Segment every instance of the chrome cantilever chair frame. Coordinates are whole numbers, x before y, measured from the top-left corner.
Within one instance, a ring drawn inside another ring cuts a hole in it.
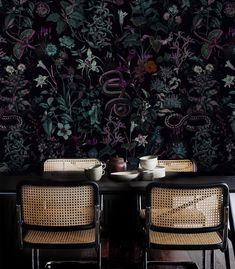
[[[101,252],[100,229],[100,207],[99,186],[94,182],[61,182],[49,181],[40,182],[29,181],[21,182],[17,187],[17,202],[16,207],[17,211],[19,243],[21,248],[32,248],[32,269],[36,268],[40,269],[39,258],[39,249],[45,249],[68,248],[79,249],[92,248],[96,250],[97,256],[97,263],[101,269]]]
[[[186,250],[203,250],[203,268],[205,268],[205,250],[211,250],[211,268],[214,268],[214,250],[219,249],[225,253],[226,268],[230,268],[229,254],[227,245],[228,231],[229,197],[229,192],[227,184],[212,184],[194,185],[182,184],[184,185],[153,182],[147,186],[146,193],[146,213],[145,218],[146,220],[144,230],[145,237],[144,256],[144,268],[147,269],[148,264],[152,263],[161,264],[174,264],[176,263],[171,261],[165,262],[153,260],[149,262],[148,255],[151,249]],[[184,262],[177,262],[177,264],[184,264]]]

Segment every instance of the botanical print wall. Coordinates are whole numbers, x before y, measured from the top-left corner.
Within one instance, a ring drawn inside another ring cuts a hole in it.
[[[40,171],[41,164],[48,158],[80,158],[85,157],[98,158],[104,161],[115,155],[121,156],[128,160],[130,164],[135,164],[138,157],[148,154],[154,154],[163,159],[175,158],[179,159],[190,158],[195,160],[200,171],[234,171],[235,145],[235,1],[197,0],[129,0],[68,0],[64,1],[46,0],[0,0],[0,144],[0,171],[6,173],[21,173]]]

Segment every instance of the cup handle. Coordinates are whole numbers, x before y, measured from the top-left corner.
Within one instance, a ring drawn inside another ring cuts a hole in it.
[[[105,170],[103,168],[102,173],[103,176],[105,174]]]
[[[101,161],[101,165],[104,170],[106,167],[106,163],[102,162]]]

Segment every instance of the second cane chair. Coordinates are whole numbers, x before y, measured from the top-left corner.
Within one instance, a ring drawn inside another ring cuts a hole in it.
[[[97,253],[97,263],[101,269],[101,253],[100,230],[100,209],[99,186],[94,182],[44,182],[22,182],[17,187],[17,205],[18,228],[19,240],[21,248],[30,248],[32,251],[32,269],[36,268],[39,269],[39,249],[73,248],[77,249],[90,248],[94,248]]]
[[[147,186],[146,193],[146,220],[144,230],[145,241],[144,250],[144,261],[145,269],[152,263],[162,264],[162,261],[150,261],[148,257],[151,249],[186,250],[203,250],[203,269],[205,266],[205,250],[211,250],[211,268],[214,268],[214,250],[219,249],[225,252],[227,269],[230,269],[229,256],[227,242],[228,219],[229,201],[229,192],[227,184],[187,185],[178,185],[163,183],[152,182]],[[171,264],[174,262],[166,262],[163,264]]]
[[[47,159],[44,163],[43,168],[43,172],[45,173],[62,172],[64,173],[69,172],[73,172],[84,171],[84,169],[97,164],[100,164],[100,161],[98,159],[92,158],[81,158],[79,159]]]
[[[158,162],[158,166],[159,165],[165,166],[166,172],[196,172],[197,170],[197,168],[196,164],[193,160],[187,159],[178,159],[160,160],[159,158]]]
[[[158,165],[166,167],[165,168],[166,172],[175,172],[179,173],[182,172],[186,173],[191,172],[196,172],[197,170],[197,166],[195,162],[193,160],[189,159],[176,159],[160,160],[159,158],[158,163]],[[139,195],[137,200],[137,204],[138,210],[140,214],[140,218],[143,219],[145,218],[145,211],[142,207],[142,197],[143,196]]]

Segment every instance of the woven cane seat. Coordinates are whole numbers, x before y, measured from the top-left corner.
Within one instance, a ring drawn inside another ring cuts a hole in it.
[[[169,233],[157,232],[150,230],[149,237],[150,235],[150,241],[148,241],[152,244],[163,245],[171,245],[169,246],[176,245],[185,245],[189,246],[192,245],[196,245],[200,246],[201,245],[206,246],[219,244],[223,243],[220,237],[217,232],[201,233],[186,234],[178,233]]]
[[[25,236],[24,235],[24,240],[26,243],[37,244],[52,244],[61,245],[66,244],[70,245],[75,244],[87,244],[94,243],[95,241],[95,229],[91,229],[87,230],[71,231],[58,232],[50,231],[46,231],[28,230]]]
[[[179,211],[181,212],[173,212],[167,208],[168,209],[156,209],[158,210],[153,209],[151,210],[152,218],[156,220],[156,223],[158,223],[162,226],[173,227],[182,227],[186,228],[195,227],[198,225],[198,227],[200,227],[205,224],[206,220],[205,216],[202,212],[195,208],[186,208]],[[145,209],[140,210],[140,217],[145,220],[146,214]]]

